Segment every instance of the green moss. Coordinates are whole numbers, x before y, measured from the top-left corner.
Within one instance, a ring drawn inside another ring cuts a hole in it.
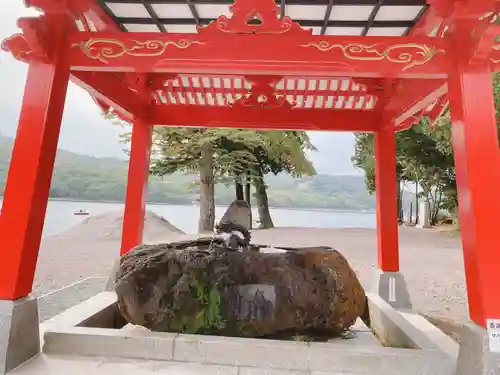
[[[202,333],[224,329],[225,323],[220,313],[221,303],[221,298],[220,293],[216,286],[208,284],[193,278],[190,282],[190,287],[195,294],[199,305],[199,309],[195,314],[187,315],[178,312],[172,322],[171,325],[174,330],[178,332],[191,334]]]

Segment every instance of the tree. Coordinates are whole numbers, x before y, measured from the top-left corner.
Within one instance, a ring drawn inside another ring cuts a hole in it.
[[[365,172],[365,186],[367,191],[371,194],[375,191],[375,170],[374,147],[374,134],[370,133],[355,133],[355,146],[354,155],[350,158],[354,166],[361,169]]]
[[[246,138],[221,138],[221,152],[228,156],[235,175],[236,187],[241,186],[241,197],[243,194],[243,182],[246,182],[246,199],[249,200],[250,190],[250,181],[252,181],[256,191],[255,195],[259,214],[260,228],[270,228],[274,226],[270,215],[267,189],[264,179],[265,175],[271,173],[276,175],[284,171],[295,177],[315,174],[314,168],[306,156],[305,150],[315,150],[305,132],[287,131],[257,131],[252,134],[252,142],[248,142]],[[240,192],[237,188],[237,200]],[[243,154],[247,157],[239,157]]]
[[[241,130],[203,128],[188,128],[160,127],[153,132],[153,148],[151,173],[158,176],[163,176],[177,172],[200,173],[200,207],[199,232],[212,231],[215,223],[215,200],[214,187],[216,182],[227,182],[227,177],[242,174],[242,165],[252,165],[256,163],[255,157],[246,149],[237,149],[227,150],[224,146],[228,143],[245,143],[248,148],[256,147],[260,140],[251,131]],[[239,159],[239,163],[234,162]]]
[[[306,132],[284,131],[270,131],[263,132],[267,141],[264,147],[258,147],[254,149],[254,155],[259,162],[254,174],[254,185],[256,189],[256,197],[259,215],[260,224],[260,228],[269,228],[274,227],[270,214],[269,207],[269,202],[267,194],[267,187],[264,180],[264,176],[269,173],[276,175],[282,172],[286,172],[295,177],[301,177],[305,175],[313,176],[316,172],[311,162],[306,158],[305,150],[316,150]]]
[[[375,169],[374,146],[374,133],[355,133],[355,152],[351,159],[354,166],[364,170],[365,174],[365,186],[367,191],[372,195],[375,191]],[[397,195],[397,199],[398,215],[401,220],[402,218],[402,204],[403,188],[402,184],[406,179],[403,174],[403,170],[399,160],[396,160],[396,175]]]
[[[215,215],[215,200],[214,185],[219,182],[228,183],[232,180],[235,184],[236,199],[246,199],[250,205],[251,182],[256,187],[256,199],[262,228],[274,227],[270,214],[267,193],[264,176],[269,173],[277,174],[285,171],[296,177],[316,174],[314,168],[306,156],[305,151],[316,150],[310,141],[306,132],[286,131],[254,131],[241,129],[155,127],[153,134],[152,161],[150,171],[152,175],[163,176],[177,172],[200,173],[200,208],[199,231],[211,231],[214,225]],[[122,127],[126,124],[111,113],[103,115]],[[130,143],[131,133],[127,132],[121,135],[123,143]]]
[[[405,131],[396,133],[396,142],[397,146],[396,159],[397,183],[400,187],[401,182],[415,182],[418,209],[418,197],[422,196],[430,203],[431,211],[430,220],[433,225],[438,217],[439,210],[442,206],[442,202],[446,188],[451,185],[450,179],[454,175],[453,162],[451,156],[443,152],[437,145],[437,139],[428,122],[424,119],[420,123]],[[372,193],[375,189],[373,135],[358,135],[356,141],[355,154],[352,159],[355,166],[362,168],[365,172],[365,181],[368,191]],[[401,213],[402,192],[399,188],[398,201]],[[422,193],[418,193],[418,187],[422,187]]]
[[[264,178],[267,173],[279,173],[285,170],[295,176],[316,173],[305,155],[305,150],[314,149],[305,132],[260,131],[221,129],[157,127],[153,133],[153,148],[151,174],[158,176],[164,176],[177,172],[200,173],[200,210],[199,231],[212,231],[215,218],[215,208],[214,185],[219,182],[226,183],[236,181],[241,184],[251,179],[256,188],[256,197],[262,227],[272,227]],[[123,137],[126,143],[130,140],[130,134]],[[249,188],[247,183],[247,199],[249,194]]]
[[[427,123],[426,129],[428,136],[435,141],[435,146],[446,159],[446,163],[447,167],[441,177],[440,183],[442,186],[442,191],[443,197],[441,203],[441,207],[450,211],[456,210],[458,203],[458,198],[455,171],[453,160],[452,129],[451,112],[448,104],[440,118],[437,119],[434,124]],[[497,127],[499,130],[498,134],[499,144],[500,146],[500,74],[494,73],[492,76],[494,103],[496,111],[496,117]]]
[[[436,223],[440,209],[445,209],[451,212],[458,206],[457,186],[453,156],[451,115],[449,106],[447,106],[440,117],[432,124],[425,117],[416,125],[406,131],[397,133],[397,158],[398,174],[402,179],[415,183],[416,188],[422,188],[420,195],[417,189],[417,196],[423,196],[429,201],[431,208],[431,225]],[[367,134],[358,134],[356,138],[355,154],[352,159],[354,165],[365,171],[365,182],[368,191],[372,193],[375,188],[373,148],[373,135]],[[497,126],[500,130],[500,74],[496,73],[492,75],[494,100],[497,117]]]

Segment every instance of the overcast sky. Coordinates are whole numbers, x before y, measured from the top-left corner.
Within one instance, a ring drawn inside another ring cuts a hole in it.
[[[118,140],[118,134],[123,130],[102,119],[98,108],[87,93],[78,87],[70,83],[67,97],[59,147],[68,151],[100,157],[117,157],[124,158],[123,147]],[[27,69],[27,65],[13,59],[11,55],[1,51],[0,56],[0,133],[4,135],[15,136]],[[319,151],[311,154],[311,158],[319,173],[336,174],[347,174],[356,173],[350,162],[354,147],[354,139],[352,134],[344,133],[310,132],[311,139]],[[16,19],[21,16],[27,16],[36,14],[23,6],[23,0],[9,0],[9,7],[3,7],[0,16],[0,41],[17,32]]]

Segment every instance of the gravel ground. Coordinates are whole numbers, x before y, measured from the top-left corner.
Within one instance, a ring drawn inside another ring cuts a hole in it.
[[[468,316],[464,272],[460,236],[434,229],[419,229],[402,227],[400,231],[400,248],[401,270],[407,281],[415,310],[434,319],[458,322],[467,321]],[[100,217],[92,218],[85,223],[56,236],[45,237],[42,242],[35,279],[34,293],[39,296],[79,280],[95,276],[108,276],[111,266],[118,256],[121,220],[114,212]],[[302,228],[278,228],[253,231],[252,241],[256,243],[294,246],[317,245],[328,245],[338,250],[345,255],[365,287],[369,286],[375,272],[377,263],[376,242],[376,232],[372,229],[324,229]],[[150,243],[175,240],[180,236],[170,225],[149,213],[146,225],[146,233],[145,242]]]

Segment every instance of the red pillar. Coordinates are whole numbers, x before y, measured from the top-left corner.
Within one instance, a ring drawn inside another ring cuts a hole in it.
[[[500,196],[498,192],[498,182],[500,182],[500,154],[496,124],[491,72],[486,64],[471,66],[467,56],[457,56],[457,60],[452,67],[448,83],[451,108],[453,145],[458,191],[460,227],[463,247],[470,317],[477,324],[484,326],[488,318],[500,319],[500,295],[498,291],[500,284],[500,221],[497,216],[500,211]],[[461,39],[456,34],[457,46]],[[467,39],[469,34],[463,36]]]
[[[2,211],[0,218],[0,235],[2,251],[2,260],[0,264],[0,299],[11,300],[26,296],[31,292],[43,227],[57,147],[69,76],[69,67],[64,60],[52,65],[34,61],[30,63],[16,138],[13,150],[4,196]]]
[[[137,120],[132,127],[132,132],[131,149],[129,165],[124,217],[121,250],[120,254],[122,255],[126,253],[134,247],[142,243],[146,200],[152,139],[152,126]]]
[[[378,264],[379,268],[383,271],[390,272],[399,272],[398,228],[397,196],[396,175],[396,147],[395,134],[389,125],[384,127],[375,134],[375,165],[377,216]]]

